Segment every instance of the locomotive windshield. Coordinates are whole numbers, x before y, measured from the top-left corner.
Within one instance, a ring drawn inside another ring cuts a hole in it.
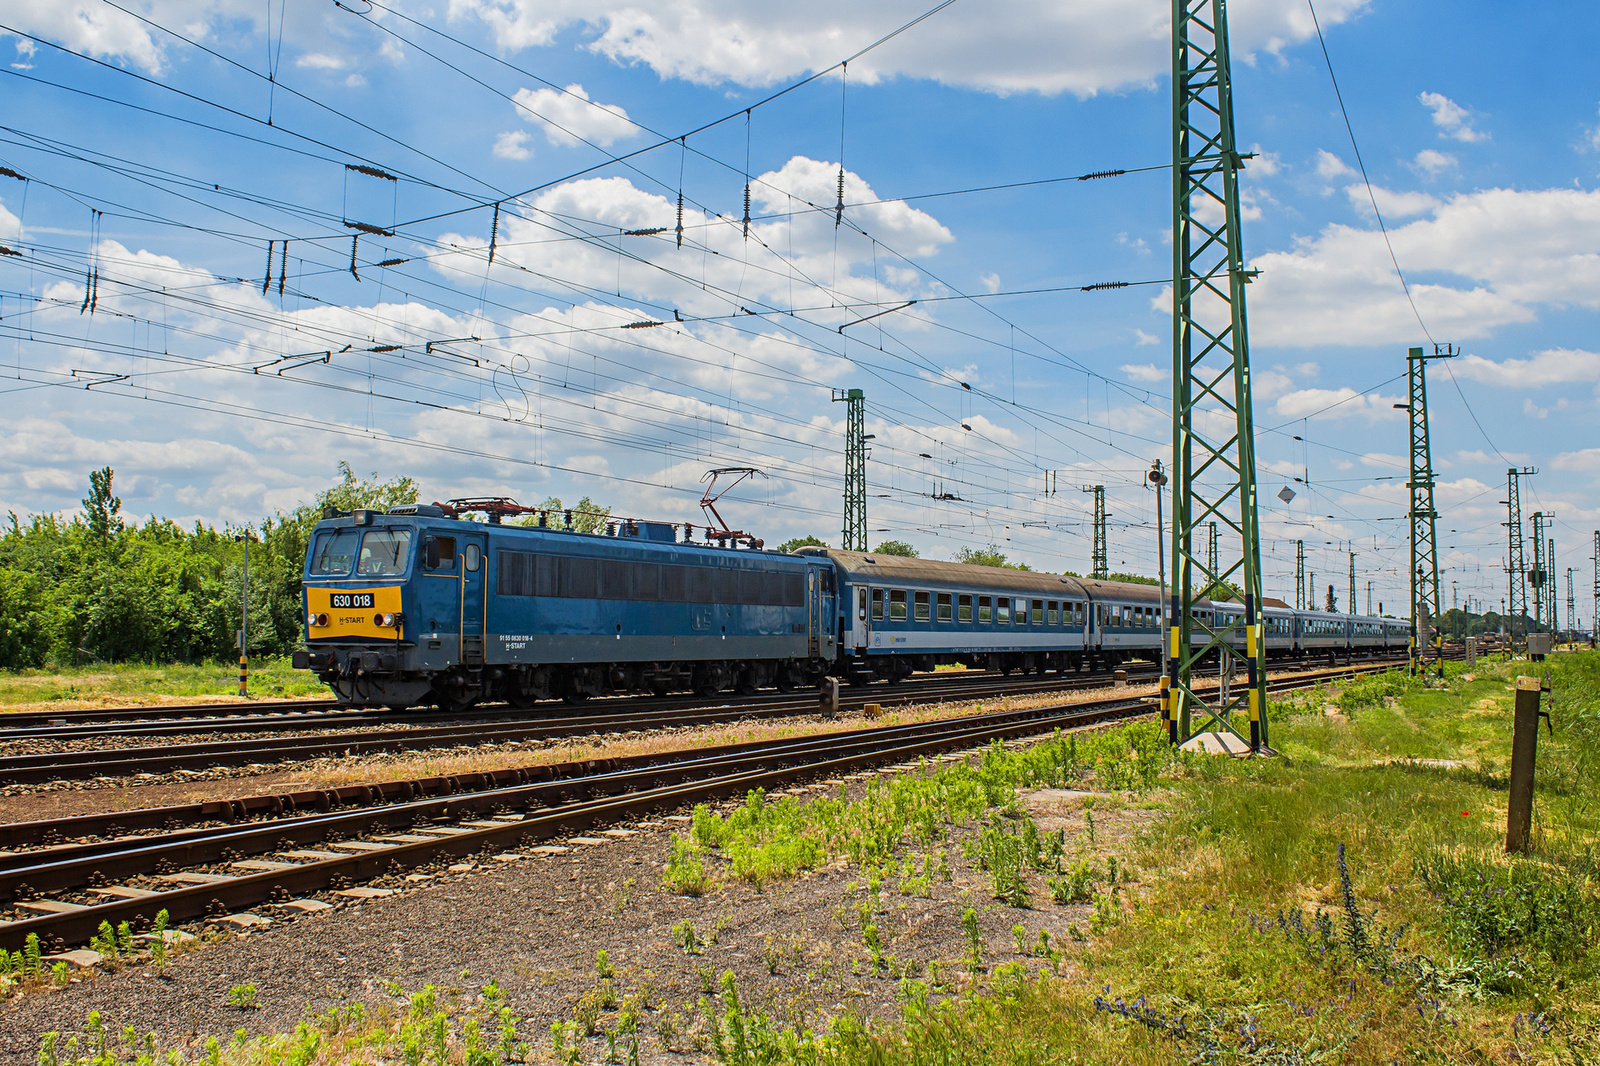
[[[403,574],[408,567],[412,534],[410,530],[397,529],[393,530],[373,530],[366,533],[361,546],[360,559],[357,569],[358,576],[390,576]]]
[[[349,574],[352,566],[360,533],[351,529],[339,529],[321,533],[317,537],[311,560],[310,573],[314,576],[340,576]]]

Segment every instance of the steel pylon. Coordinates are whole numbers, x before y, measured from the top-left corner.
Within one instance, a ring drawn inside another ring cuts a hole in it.
[[[868,551],[866,528],[866,449],[864,429],[864,392],[860,389],[833,389],[832,400],[847,403],[847,427],[843,521],[841,547],[844,551]]]
[[[1523,533],[1520,508],[1520,477],[1536,474],[1536,468],[1526,467],[1521,469],[1508,468],[1508,555],[1507,559],[1508,589],[1507,612],[1510,617],[1509,638],[1514,649],[1518,640],[1518,627],[1524,625],[1527,615],[1527,591]]]
[[[1091,577],[1104,581],[1109,576],[1106,514],[1105,505],[1105,485],[1095,485],[1082,490],[1093,494],[1093,540],[1091,566]]]
[[[1245,739],[1258,751],[1268,743],[1261,601],[1262,590],[1245,288],[1251,274],[1245,270],[1242,250],[1238,174],[1245,160],[1237,151],[1225,0],[1174,0],[1172,25],[1173,95],[1173,522],[1171,548],[1173,585],[1167,617],[1169,638],[1162,704],[1171,739],[1177,744],[1197,732],[1226,731]],[[1239,658],[1245,661],[1247,684],[1202,694],[1190,685],[1200,660],[1219,655],[1227,678]],[[1223,523],[1240,546],[1211,566],[1194,534],[1210,521]],[[1220,600],[1226,582],[1242,595],[1242,614],[1201,615],[1201,591],[1213,588]]]
[[[1544,588],[1548,573],[1548,568],[1544,556],[1544,513],[1536,511],[1530,517],[1534,550],[1533,566],[1528,575],[1529,583],[1533,588],[1533,599],[1532,632],[1542,632],[1546,630],[1546,617],[1544,607]]]
[[[1409,664],[1413,677],[1421,670],[1424,645],[1433,647],[1441,676],[1443,669],[1441,639],[1437,624],[1442,614],[1436,532],[1437,513],[1434,500],[1435,477],[1432,466],[1426,388],[1426,364],[1428,360],[1452,358],[1456,354],[1453,346],[1435,344],[1433,355],[1426,355],[1421,347],[1409,348],[1407,358],[1409,387],[1407,404],[1401,406],[1409,412],[1410,434],[1409,516],[1411,557],[1410,580],[1412,615]]]
[[[1305,549],[1303,540],[1296,540],[1296,579],[1295,606],[1296,610],[1303,610],[1307,607],[1306,594]]]

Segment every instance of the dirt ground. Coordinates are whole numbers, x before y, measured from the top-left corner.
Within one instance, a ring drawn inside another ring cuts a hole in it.
[[[857,915],[866,890],[861,870],[837,864],[761,890],[735,881],[696,899],[667,893],[660,886],[661,870],[686,812],[633,826],[637,834],[546,856],[478,856],[467,869],[375,884],[396,888],[393,895],[358,901],[340,900],[324,912],[292,917],[267,907],[274,924],[245,934],[220,934],[179,957],[159,976],[147,964],[87,973],[65,989],[16,993],[0,1007],[0,1063],[34,1063],[45,1031],[79,1032],[90,1010],[99,1010],[113,1032],[126,1025],[199,1048],[207,1036],[288,1031],[307,1014],[353,1000],[376,1003],[391,979],[410,992],[428,984],[470,992],[493,978],[501,985],[537,1058],[549,1048],[550,1022],[572,1019],[582,997],[597,988],[596,951],[610,955],[617,998],[644,995],[649,1006],[641,1026],[642,1062],[704,1061],[705,1020],[697,1005],[709,982],[731,969],[747,1007],[816,1020],[848,1012],[867,1019],[897,1019],[900,977],[932,978],[928,964],[936,962],[948,983],[964,980],[967,948],[961,918],[968,906],[977,910],[986,966],[1018,961],[1035,970],[1050,960],[1018,953],[1014,924],[1031,947],[1045,928],[1067,967],[1090,923],[1088,905],[1056,906],[1038,875],[1029,871],[1032,909],[1011,908],[992,899],[988,876],[963,858],[960,842],[972,829],[956,829],[944,847],[951,878],[932,877],[927,897],[898,894],[893,878],[883,886],[878,918],[886,961],[875,969]],[[1069,855],[1116,853],[1160,811],[1092,793],[1045,790],[1023,796],[1041,831],[1065,829]],[[226,1005],[228,989],[248,980],[258,986],[259,1008],[247,1011]],[[703,946],[697,954],[684,951],[680,923],[689,921]],[[599,1034],[588,1038],[583,1061],[598,1061],[606,1045]],[[1087,845],[1085,805],[1093,805],[1094,845]],[[849,779],[852,790],[864,789],[871,773]],[[837,782],[810,785],[815,794],[837,789]],[[601,1013],[599,1028],[614,1024],[615,1010]]]

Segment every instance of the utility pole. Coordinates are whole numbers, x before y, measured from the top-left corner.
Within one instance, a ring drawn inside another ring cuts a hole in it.
[[[1592,624],[1591,631],[1591,645],[1600,642],[1600,529],[1593,533],[1594,543],[1594,554],[1592,558],[1595,566],[1594,579]]]
[[[1373,616],[1373,594],[1372,581],[1368,580],[1366,586],[1366,615],[1370,617]]]
[[[1434,475],[1432,466],[1427,405],[1425,369],[1427,360],[1453,358],[1456,354],[1452,345],[1435,344],[1433,354],[1427,357],[1421,347],[1410,347],[1407,358],[1409,387],[1407,404],[1393,405],[1408,411],[1410,427],[1410,522],[1412,630],[1410,664],[1413,677],[1421,670],[1423,644],[1434,644],[1441,678],[1443,669],[1436,626],[1441,612],[1436,536],[1437,513],[1434,504]]]
[[[1576,614],[1573,577],[1574,569],[1569,566],[1566,570],[1566,581],[1567,595],[1566,599],[1567,613],[1566,617],[1568,629],[1575,632],[1578,628]]]
[[[1295,604],[1296,610],[1306,610],[1306,581],[1304,540],[1296,540],[1296,581]],[[1599,583],[1596,588],[1600,588]]]
[[[249,597],[249,558],[251,541],[255,539],[248,529],[235,534],[234,540],[244,543],[244,560],[243,583],[241,602],[241,625],[237,635],[239,655],[238,696],[248,698],[248,619]]]
[[[1208,547],[1208,569],[1214,582],[1218,567],[1218,527],[1216,522],[1212,520],[1209,524]]]
[[[1173,0],[1173,496],[1171,636],[1166,663],[1173,703],[1168,722],[1170,739],[1179,744],[1197,731],[1229,732],[1238,737],[1245,721],[1251,750],[1267,747],[1268,731],[1256,471],[1245,293],[1253,273],[1244,269],[1238,175],[1244,159],[1237,151],[1225,0]],[[1242,614],[1212,627],[1192,613],[1201,590],[1194,573],[1203,567],[1194,542],[1195,526],[1212,518],[1226,523],[1241,549],[1214,568],[1207,583],[1232,582],[1242,591]],[[1195,665],[1213,654],[1220,658],[1224,678],[1230,676],[1237,657],[1246,660],[1246,685],[1203,694],[1190,685]]]
[[[1544,513],[1535,511],[1530,517],[1534,552],[1533,567],[1528,576],[1529,583],[1533,588],[1533,598],[1534,602],[1532,620],[1533,632],[1542,632],[1547,628],[1544,607],[1544,588],[1548,571],[1544,558]]]
[[[1508,595],[1505,612],[1509,617],[1509,641],[1514,651],[1518,636],[1518,629],[1527,615],[1527,591],[1519,492],[1521,477],[1536,475],[1536,468],[1526,467],[1520,469],[1508,468],[1508,521],[1506,525],[1508,530]]]
[[[1558,612],[1558,573],[1555,556],[1555,544],[1553,538],[1547,540],[1547,551],[1545,559],[1545,566],[1549,588],[1547,603],[1548,629],[1559,641],[1560,624]],[[1553,514],[1547,517],[1553,520]]]
[[[868,551],[866,528],[866,439],[864,431],[864,392],[860,389],[833,389],[832,401],[847,403],[847,435],[845,457],[845,480],[842,539],[841,546],[844,551]]]
[[[1352,549],[1349,553],[1348,590],[1347,613],[1356,615],[1357,599],[1355,568],[1355,560],[1356,554]]]
[[[1106,530],[1105,485],[1095,485],[1083,491],[1093,493],[1093,539],[1091,575],[1094,579],[1105,580],[1109,574]]]

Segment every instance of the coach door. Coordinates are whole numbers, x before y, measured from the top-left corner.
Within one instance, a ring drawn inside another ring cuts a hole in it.
[[[822,599],[819,586],[819,572],[814,568],[807,568],[807,613],[808,655],[812,658],[820,658],[820,652],[822,609]]]
[[[460,549],[462,577],[460,624],[462,662],[466,665],[481,665],[484,661],[485,618],[486,610],[485,584],[488,565],[485,537],[468,535],[461,538],[462,543]]]

